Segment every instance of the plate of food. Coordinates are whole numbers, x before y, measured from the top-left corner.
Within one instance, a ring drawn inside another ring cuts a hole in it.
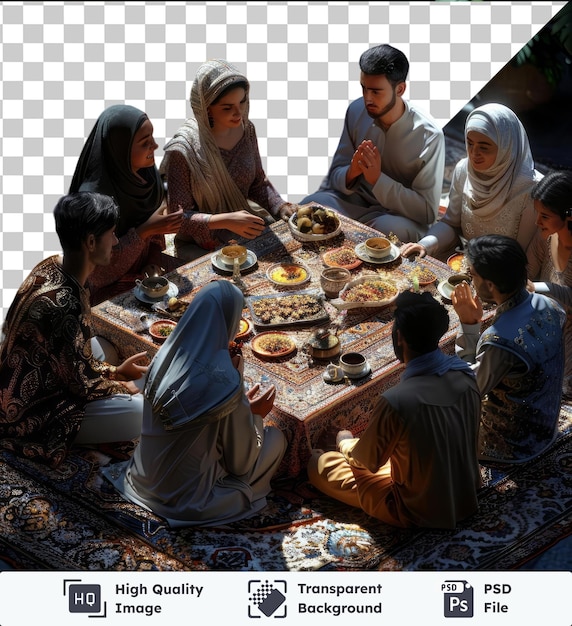
[[[315,203],[304,205],[298,205],[297,210],[289,217],[288,224],[293,237],[300,241],[322,241],[330,239],[341,233],[341,223],[337,214],[331,209]]]
[[[399,293],[399,289],[394,280],[377,275],[367,274],[349,282],[340,293],[339,297],[329,301],[332,305],[339,309],[364,308],[382,307],[388,305],[396,299]]]
[[[323,296],[310,291],[298,292],[288,295],[283,294],[252,296],[247,297],[247,303],[254,325],[271,328],[277,326],[310,324],[327,320],[329,316],[323,305]]]
[[[173,296],[168,298],[166,302],[163,301],[159,303],[154,304],[152,308],[158,313],[176,321],[180,319],[189,306],[189,303],[175,296]]]
[[[341,267],[350,270],[354,269],[362,264],[362,260],[358,258],[354,249],[346,246],[341,247],[326,251],[322,256],[323,263],[329,267]]]
[[[252,323],[247,319],[243,317],[240,321],[238,331],[235,337],[235,340],[239,340],[244,338],[249,335],[252,330]]]
[[[449,256],[447,260],[447,265],[456,273],[464,273],[468,270],[466,258],[464,254],[460,253]]]
[[[284,287],[295,286],[305,283],[310,280],[311,276],[309,269],[301,263],[295,262],[285,261],[276,263],[269,267],[266,273],[267,277],[273,284]]]
[[[419,286],[427,286],[435,282],[438,276],[426,265],[421,263],[417,263],[413,268],[406,271],[406,275],[408,279],[412,282],[416,279]]]
[[[156,340],[162,342],[170,335],[177,325],[175,321],[168,319],[162,319],[154,322],[149,326],[149,334]]]
[[[280,358],[288,355],[296,350],[296,345],[293,339],[287,333],[279,331],[268,331],[257,334],[251,341],[250,346],[255,355],[265,358]]]

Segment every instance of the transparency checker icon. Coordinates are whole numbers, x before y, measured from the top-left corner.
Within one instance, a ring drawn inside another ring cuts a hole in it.
[[[80,580],[64,579],[64,586],[63,595],[68,597],[68,608],[70,613],[80,613],[87,614],[87,617],[94,618],[106,618],[106,602],[101,602],[101,589],[100,585],[90,584],[82,584]]]
[[[251,580],[248,584],[249,599],[248,614],[250,618],[262,618],[261,612],[265,617],[281,618],[285,618],[287,613],[287,608],[285,603],[287,586],[285,580],[276,580],[272,583],[268,581],[256,580]]]

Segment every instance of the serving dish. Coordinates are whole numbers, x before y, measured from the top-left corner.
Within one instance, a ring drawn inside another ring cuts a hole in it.
[[[168,319],[163,319],[153,322],[149,327],[149,334],[155,339],[160,342],[165,341],[175,328],[177,324],[175,321]]]
[[[304,264],[297,262],[284,261],[276,263],[269,267],[266,273],[268,280],[274,284],[283,287],[297,286],[309,281],[311,277],[310,271]]]
[[[341,233],[342,229],[340,220],[336,213],[331,209],[315,203],[305,205],[299,205],[297,211],[290,216],[288,223],[292,236],[296,239],[303,242],[324,241],[335,237]],[[298,220],[305,218],[310,219],[309,226],[311,230],[319,226],[323,226],[324,232],[316,232],[312,230],[305,232],[298,227]]]
[[[416,277],[419,286],[427,286],[435,282],[438,276],[427,266],[421,263],[418,263],[410,269],[405,270],[403,267],[405,274],[409,281],[413,281]]]
[[[399,293],[399,289],[396,283],[391,279],[372,274],[367,274],[353,280],[348,283],[340,293],[339,297],[329,302],[339,310],[357,308],[377,308],[389,305],[396,299]]]
[[[289,294],[282,294],[251,296],[246,297],[246,303],[250,311],[251,318],[255,326],[271,328],[288,325],[298,325],[311,324],[329,319],[329,316],[323,305],[323,296],[311,291],[303,291]]]
[[[363,264],[363,262],[356,254],[355,249],[345,246],[340,247],[324,252],[322,256],[322,260],[325,265],[329,267],[339,267],[350,270],[354,269]]]
[[[164,299],[158,303],[156,303],[151,307],[154,311],[173,320],[178,321],[183,316],[189,305],[189,303],[174,296],[167,299],[167,301]]]
[[[241,318],[239,325],[238,331],[235,337],[235,341],[236,339],[240,340],[248,336],[252,331],[252,324],[249,320],[245,318]]]
[[[461,273],[467,270],[467,262],[464,254],[458,253],[459,254],[454,254],[450,256],[447,260],[447,264],[453,271],[457,273]]]
[[[382,258],[375,258],[370,256],[366,251],[365,242],[363,242],[355,246],[356,256],[363,261],[370,263],[377,264],[382,264],[389,263],[394,261],[400,257],[400,253],[399,248],[395,244],[391,243],[391,248],[390,253],[386,256]]]
[[[276,331],[266,331],[256,335],[251,341],[250,345],[252,352],[258,356],[266,358],[280,358],[288,355],[296,350],[296,345],[294,341],[286,332]]]

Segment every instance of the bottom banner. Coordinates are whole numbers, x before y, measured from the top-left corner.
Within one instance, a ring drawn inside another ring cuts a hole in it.
[[[360,626],[403,623],[450,626],[462,618],[472,625],[496,624],[524,626],[546,623],[552,626],[570,626],[572,622],[572,606],[569,600],[572,572],[267,572],[136,572],[37,572],[5,571],[0,573],[0,626],[21,626],[49,616],[49,622],[61,625],[88,626],[96,619],[111,625],[137,624],[170,625],[195,624],[199,621],[215,624],[261,624],[279,620],[281,624],[342,624],[349,618],[358,618]]]

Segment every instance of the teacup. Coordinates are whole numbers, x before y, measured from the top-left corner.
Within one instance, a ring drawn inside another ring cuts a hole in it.
[[[222,248],[219,253],[219,258],[224,264],[232,266],[236,263],[240,266],[247,260],[248,251],[246,247],[238,244],[231,244]]]
[[[141,279],[136,279],[135,283],[144,294],[151,298],[160,298],[167,294],[169,287],[169,280],[163,276],[150,276],[140,280]]]
[[[366,359],[363,354],[356,352],[349,352],[342,354],[339,360],[340,365],[347,376],[354,376],[360,374],[364,369],[366,365]]]
[[[388,256],[391,252],[391,243],[389,239],[381,236],[377,237],[368,238],[365,242],[365,248],[368,255],[373,258],[383,258]]]
[[[338,297],[339,293],[351,278],[349,270],[339,267],[331,267],[323,270],[320,276],[320,284],[327,298],[334,298]]]

